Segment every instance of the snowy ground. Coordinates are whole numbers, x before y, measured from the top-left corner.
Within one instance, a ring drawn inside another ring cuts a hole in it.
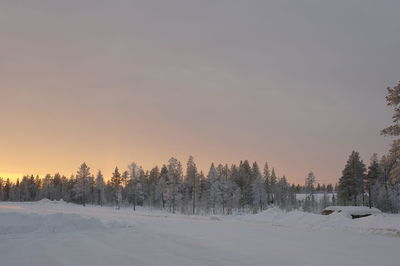
[[[399,265],[400,257],[400,215],[377,215],[356,220],[352,220],[340,215],[324,216],[296,211],[287,213],[273,208],[257,215],[215,216],[214,217],[175,215],[159,211],[140,210],[134,213],[131,209],[114,210],[108,207],[83,206],[45,201],[30,203],[0,203],[0,264],[9,266],[18,265],[50,265],[54,266],[61,265],[184,265],[309,265]]]

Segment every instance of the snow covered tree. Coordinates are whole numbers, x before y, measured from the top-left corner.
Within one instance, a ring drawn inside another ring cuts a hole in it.
[[[387,102],[388,106],[390,106],[394,109],[394,113],[392,117],[392,121],[393,123],[391,126],[387,127],[381,131],[382,134],[388,136],[393,136],[395,137],[400,136],[400,123],[399,125],[400,119],[400,83],[399,81],[398,85],[392,88],[389,87],[387,88],[388,94],[386,97]]]
[[[130,201],[133,205],[133,210],[135,211],[139,201],[143,200],[143,196],[141,178],[144,173],[143,172],[142,168],[138,166],[135,162],[133,162],[128,166],[130,175],[130,180],[128,186],[128,196]]]
[[[53,198],[53,199],[58,200],[60,200],[62,197],[62,179],[60,174],[58,173],[56,173],[53,178],[52,180]]]
[[[380,175],[380,168],[378,160],[377,154],[374,154],[371,159],[370,164],[368,168],[368,172],[366,176],[365,177],[365,184],[366,190],[368,194],[368,204],[371,209],[372,205],[372,204],[374,197],[373,198],[372,188],[376,183]]]
[[[166,203],[170,200],[168,197],[168,191],[169,183],[168,174],[168,170],[166,166],[164,164],[160,172],[160,176],[157,183],[156,188],[156,199],[161,202],[162,209],[165,209]]]
[[[363,182],[365,174],[366,169],[364,164],[360,158],[359,153],[355,151],[353,151],[349,158],[343,171],[342,172],[342,176],[339,181],[338,194],[339,201],[343,204],[347,205],[351,203],[356,206],[359,202],[358,197],[361,193],[363,197]]]
[[[266,202],[269,205],[271,202],[272,191],[271,190],[271,175],[269,169],[268,163],[266,162],[264,166],[264,172],[263,170],[265,184],[264,184],[267,197]]]
[[[105,197],[105,184],[103,175],[101,171],[99,170],[96,176],[95,185],[95,203],[101,206],[103,206],[105,203],[106,198]]]
[[[146,192],[150,206],[155,206],[158,199],[156,189],[157,191],[157,185],[159,181],[160,175],[160,171],[157,165],[156,167],[152,168],[149,174],[149,176],[147,182],[147,192]]]
[[[278,206],[282,209],[291,209],[290,202],[290,187],[285,176],[281,177],[283,178],[280,178],[276,186],[276,197],[275,201]]]
[[[122,177],[118,169],[118,167],[116,167],[113,173],[110,182],[111,180],[111,184],[113,191],[113,200],[117,209],[121,209],[120,208],[122,201]]]
[[[220,164],[217,168],[220,191],[220,202],[222,209],[222,214],[228,213],[228,214],[232,213],[232,208],[234,207],[237,197],[237,188],[236,186],[230,177],[228,164],[224,166]]]
[[[46,174],[42,181],[42,192],[45,198],[52,200],[54,199],[53,194],[54,194],[52,182],[52,178],[50,174]]]
[[[208,173],[207,178],[210,185],[209,199],[211,204],[212,212],[214,214],[216,213],[217,205],[218,204],[220,200],[221,194],[220,186],[221,186],[217,171],[214,165],[214,163],[213,162]]]
[[[79,202],[85,206],[87,202],[89,193],[90,191],[89,183],[89,179],[91,175],[90,172],[90,168],[85,164],[87,163],[83,163],[78,170],[75,178],[74,191],[75,199]]]
[[[4,181],[2,177],[0,177],[0,201],[4,200],[3,199],[3,193],[4,185]]]
[[[172,157],[169,161],[168,164],[168,169],[169,191],[169,198],[171,199],[170,212],[171,210],[174,214],[175,212],[177,203],[180,199],[182,194],[181,192],[182,176],[182,168],[181,164],[177,159]]]
[[[239,201],[241,209],[244,210],[245,207],[252,207],[253,203],[252,188],[253,178],[251,170],[251,168],[248,161],[246,159],[245,161],[241,161],[239,164],[238,171],[235,175],[235,181],[238,186],[240,190],[240,199]]]
[[[253,179],[252,187],[253,205],[258,207],[261,212],[264,208],[265,204],[267,198],[265,186],[265,181],[261,175],[257,164],[256,161],[253,165],[252,171]]]
[[[275,200],[276,189],[277,183],[277,177],[276,175],[275,170],[276,169],[272,168],[271,177],[270,175],[270,180],[269,185],[270,183],[271,199],[271,203],[274,204]]]
[[[192,198],[192,214],[195,214],[196,206],[196,190],[199,188],[195,187],[199,184],[198,177],[197,168],[195,163],[194,160],[193,156],[189,156],[188,163],[187,161],[187,166],[185,182],[186,185],[189,190],[190,197]]]
[[[313,195],[314,191],[314,186],[316,182],[316,178],[313,172],[311,171],[307,176],[305,180],[305,184],[306,194],[311,197]],[[319,190],[321,189],[317,189],[317,191]]]

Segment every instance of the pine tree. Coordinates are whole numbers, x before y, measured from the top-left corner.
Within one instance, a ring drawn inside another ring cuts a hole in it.
[[[171,210],[174,214],[175,212],[177,203],[180,199],[182,194],[181,192],[182,174],[182,167],[180,162],[175,158],[171,158],[169,161],[168,166],[168,178],[170,183],[169,188],[169,196],[171,199],[170,212]]]
[[[157,166],[153,168],[152,168],[149,174],[148,183],[147,188],[148,186],[148,190],[147,192],[150,204],[150,206],[155,206],[158,199],[157,198],[157,185],[159,181],[160,176],[160,172],[158,167]]]
[[[267,196],[266,195],[265,185],[265,181],[261,175],[261,174],[259,170],[258,165],[256,162],[253,164],[252,173],[253,178],[252,187],[253,206],[258,206],[258,207],[261,212],[264,208]]]
[[[221,163],[217,168],[219,182],[220,184],[220,199],[222,210],[222,214],[225,214],[227,207],[231,202],[231,197],[232,193],[233,185],[230,179],[229,178],[229,169],[228,165],[223,166]]]
[[[289,185],[285,176],[281,177],[283,178],[280,178],[276,186],[276,204],[282,209],[287,209],[290,207],[289,204],[289,189],[290,189]]]
[[[127,167],[129,168],[130,176],[130,180],[128,186],[128,195],[133,205],[133,209],[135,212],[140,196],[140,177],[142,170],[135,162],[133,162]]]
[[[210,191],[209,193],[212,211],[213,214],[217,213],[216,212],[218,202],[219,204],[221,194],[220,187],[220,180],[219,180],[217,171],[213,163],[212,162],[209,172],[207,176],[208,181],[210,185]]]
[[[399,81],[398,85],[392,88],[389,87],[387,88],[388,94],[386,97],[387,103],[387,105],[392,107],[394,109],[394,113],[392,117],[392,121],[394,123],[390,126],[386,128],[381,131],[382,134],[388,136],[393,136],[395,137],[400,136],[400,123],[399,125],[400,119],[400,83]]]
[[[313,195],[314,191],[314,186],[316,182],[316,178],[313,172],[311,171],[307,176],[305,180],[305,184],[306,194],[311,197]],[[319,189],[321,188],[317,188],[317,191],[321,190]]]
[[[0,177],[0,201],[3,201],[4,199],[3,193],[4,185],[4,181],[2,177]]]
[[[187,163],[186,180],[186,184],[190,191],[191,196],[192,200],[192,214],[195,214],[196,206],[196,193],[197,187],[196,187],[198,176],[196,164],[195,164],[193,156],[189,156],[188,162]]]
[[[156,188],[156,199],[160,201],[161,201],[162,210],[163,209],[165,209],[166,204],[169,199],[168,196],[169,178],[168,180],[168,170],[166,166],[164,164],[162,168],[161,168],[159,180],[158,180]]]
[[[277,178],[274,168],[273,168],[271,173],[270,180],[271,199],[271,203],[274,204],[275,200],[276,188],[277,182]]]
[[[271,202],[271,193],[272,195],[271,188],[271,176],[269,169],[267,161],[264,166],[264,172],[263,170],[265,184],[264,184],[267,196],[267,204],[269,205]]]
[[[75,199],[79,202],[83,204],[83,206],[85,206],[87,202],[88,196],[90,189],[89,185],[90,169],[86,164],[87,163],[83,163],[78,170],[76,175],[74,187]]]
[[[9,201],[10,199],[10,192],[12,184],[11,183],[8,177],[7,179],[4,186],[4,201]]]
[[[370,164],[368,168],[368,172],[366,176],[365,184],[368,195],[368,204],[370,208],[372,207],[372,203],[374,198],[372,194],[372,188],[376,183],[380,175],[380,168],[378,160],[377,154],[374,154],[371,159]]]
[[[120,208],[122,201],[122,177],[118,169],[118,167],[116,167],[112,175],[111,180],[111,185],[113,189],[113,198],[117,209],[121,209]]]
[[[364,164],[360,158],[359,153],[355,151],[353,151],[349,158],[343,171],[342,172],[342,176],[339,181],[338,194],[339,199],[341,203],[347,205],[352,202],[356,206],[358,203],[358,196],[363,193],[363,182],[365,174],[366,169]]]
[[[99,170],[96,176],[95,185],[95,196],[96,194],[95,201],[97,205],[103,206],[105,202],[105,184],[103,175],[101,171]]]

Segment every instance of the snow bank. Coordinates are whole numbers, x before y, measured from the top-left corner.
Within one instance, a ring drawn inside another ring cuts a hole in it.
[[[57,201],[58,200],[53,200],[53,201],[49,199],[45,198],[43,199],[42,199],[36,202],[36,203],[41,204],[45,204],[43,205],[50,204],[68,204],[67,202],[62,199],[61,199]]]
[[[0,213],[0,235],[11,234],[16,234],[38,232],[70,232],[103,229],[105,226],[97,218],[85,218],[77,214],[71,214],[59,213],[44,215],[29,213],[3,212],[5,213]]]
[[[347,231],[351,231],[367,233],[375,233],[393,236],[400,236],[400,215],[396,214],[384,214],[377,210],[376,213],[370,216],[357,219],[351,219],[346,212],[335,212],[330,215],[323,215],[304,212],[296,210],[288,212],[282,210],[278,208],[272,208],[254,215],[244,215],[234,216],[230,219],[260,223],[267,223],[276,226],[283,226],[293,228],[301,228],[308,227],[314,229],[330,230]]]
[[[379,209],[375,208],[371,208],[364,206],[330,206],[326,208],[322,211],[327,211],[338,212],[343,214],[349,217],[356,216],[360,216],[376,214],[380,214],[382,213]]]

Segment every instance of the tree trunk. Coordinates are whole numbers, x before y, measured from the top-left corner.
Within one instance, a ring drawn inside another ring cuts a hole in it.
[[[195,214],[196,202],[195,203],[196,195],[196,179],[194,176],[193,189],[193,194],[192,192],[193,196],[193,214]]]
[[[371,188],[369,185],[368,189],[369,199],[369,208],[373,207],[372,206],[372,199],[371,192]]]

